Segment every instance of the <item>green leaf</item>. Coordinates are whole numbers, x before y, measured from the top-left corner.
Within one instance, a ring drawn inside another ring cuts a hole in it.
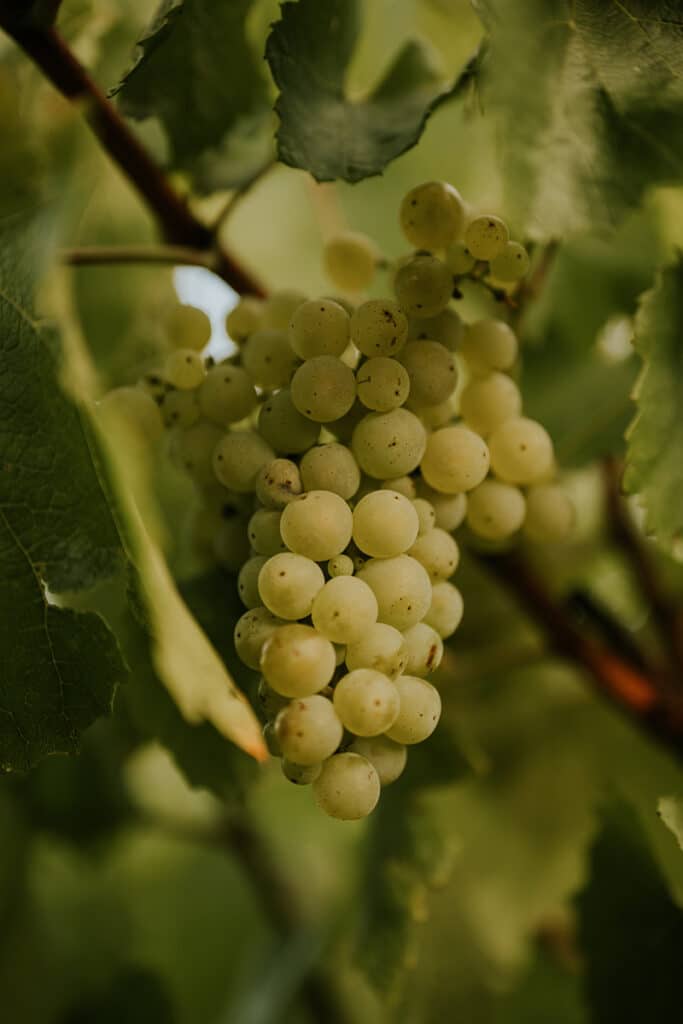
[[[582,1001],[577,970],[560,961],[558,957],[553,957],[549,951],[540,946],[536,951],[531,965],[523,975],[514,991],[498,997],[492,1024],[546,1024],[551,1021],[555,1024],[587,1024],[586,1011]]]
[[[164,983],[156,974],[140,967],[130,967],[120,971],[105,991],[84,1002],[80,997],[74,1008],[66,1014],[61,1024],[90,1024],[95,1020],[100,1024],[119,1024],[124,1021],[128,1024],[173,1024],[177,1019]]]
[[[647,513],[646,527],[654,533],[663,545],[670,546],[681,537],[683,526],[683,420],[680,415],[683,392],[683,256],[679,256],[676,262],[661,271],[652,290],[644,294],[636,320],[634,344],[644,363],[635,393],[637,412],[628,433],[627,467],[624,477],[624,486],[627,491],[639,495]]]
[[[680,848],[683,852],[683,798],[679,797],[668,796],[660,798],[657,809],[659,816],[668,829],[673,833]]]
[[[585,963],[584,989],[594,1020],[604,1024],[640,1024],[645,1020],[660,1021],[675,1020],[680,1014],[680,971],[683,942],[683,911],[674,904],[644,841],[632,813],[620,804],[606,812],[602,830],[592,851],[590,881],[577,899],[580,944]]]
[[[680,181],[683,174],[683,134],[679,128],[683,111],[683,28],[679,5],[671,0],[619,2],[615,0],[529,0],[525,4],[504,0],[479,0],[477,6],[490,36],[480,84],[484,111],[498,116],[507,199],[504,208],[537,237],[550,237],[585,228],[612,226],[640,201],[645,190],[653,184]]]
[[[5,582],[0,603],[0,645],[9,655],[0,688],[0,765],[4,770],[26,768],[51,752],[77,750],[80,734],[98,716],[109,711],[113,690],[126,674],[115,639],[101,618],[55,607],[49,602],[47,587],[55,592],[86,587],[113,574],[124,562],[124,551],[102,487],[91,435],[82,411],[61,391],[57,334],[37,319],[33,299],[37,273],[44,260],[46,221],[37,217],[16,216],[0,223],[0,498],[0,571]]]
[[[116,89],[123,112],[137,120],[157,116],[165,129],[170,152],[169,166],[189,172],[198,191],[238,187],[246,183],[270,156],[272,128],[267,83],[246,37],[245,20],[253,0],[179,0],[163,0],[151,26],[140,40],[138,58]]]
[[[343,179],[352,183],[380,173],[389,162],[416,144],[434,107],[447,95],[442,76],[436,69],[427,48],[416,39],[406,43],[381,81],[367,98],[357,101],[345,95],[345,75],[359,36],[362,5],[356,0],[301,0],[282,4],[282,19],[275,24],[266,45],[266,56],[280,93],[275,108],[281,123],[277,134],[279,159],[285,163],[308,171],[319,181]]]

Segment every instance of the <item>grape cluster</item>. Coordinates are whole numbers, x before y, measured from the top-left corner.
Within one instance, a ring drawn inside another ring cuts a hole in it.
[[[465,325],[451,303],[461,279],[473,274],[505,289],[525,275],[529,261],[525,248],[510,238],[505,222],[494,216],[471,216],[455,188],[433,181],[409,191],[400,207],[400,225],[414,251],[393,265],[393,297],[359,301],[280,291],[263,300],[245,296],[227,317],[227,330],[238,345],[237,355],[210,366],[199,355],[208,337],[199,312],[181,306],[172,319],[173,348],[162,371],[146,379],[142,389],[119,389],[106,400],[121,402],[123,390],[137,395],[129,410],[149,435],[153,410],[171,430],[170,456],[194,478],[204,501],[195,525],[196,539],[238,577],[238,591],[246,610],[235,626],[235,648],[244,664],[262,673],[258,693],[269,751],[282,758],[283,775],[296,784],[310,784],[321,810],[339,819],[359,819],[373,811],[383,787],[403,772],[409,746],[427,739],[438,723],[442,707],[438,689],[426,679],[441,663],[444,641],[456,631],[463,613],[463,599],[451,580],[461,556],[453,532],[463,523],[480,544],[505,541],[521,531],[535,541],[556,542],[568,535],[573,506],[555,478],[552,440],[541,424],[523,415],[520,391],[512,375],[519,359],[517,337],[506,321],[489,318]],[[324,264],[335,287],[356,297],[372,283],[380,260],[371,240],[349,231],[328,241]]]

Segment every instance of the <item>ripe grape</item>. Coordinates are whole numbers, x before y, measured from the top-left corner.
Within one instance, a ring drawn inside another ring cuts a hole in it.
[[[322,570],[314,561],[301,555],[289,552],[283,552],[270,557],[260,570],[258,580],[259,594],[264,605],[275,615],[284,620],[298,620],[310,615],[315,596],[323,587],[325,582]]]
[[[370,761],[358,754],[348,752],[335,755],[325,762],[322,772],[313,784],[314,796],[319,807],[330,816],[343,820],[356,820],[364,818],[374,810],[380,795],[380,783],[378,773]]]
[[[345,501],[338,495],[330,491],[316,490],[305,493],[286,506],[282,514],[280,527],[283,539],[290,550],[315,561],[326,561],[342,552],[351,540],[353,519],[351,511]]]
[[[397,492],[382,489],[370,492],[358,502],[353,511],[353,540],[361,551],[373,557],[387,558],[402,554],[408,550],[417,537],[419,522],[417,512],[410,500]]]
[[[319,692],[330,682],[334,673],[336,661],[334,646],[315,629],[307,625],[296,623],[282,626],[275,630],[264,643],[261,653],[260,666],[265,680],[275,692],[289,698],[306,697]]]
[[[440,249],[447,246],[462,233],[465,222],[465,205],[457,191],[451,186],[442,182],[427,182],[410,190],[402,201],[400,209],[400,223],[404,234],[411,245],[418,249]]]
[[[400,700],[396,685],[386,676],[374,670],[361,668],[353,671],[343,677],[337,684],[334,691],[334,707],[344,727],[358,736],[377,736],[387,731],[396,720],[400,709]]]
[[[410,745],[422,742],[429,737],[437,726],[441,713],[441,701],[439,693],[434,686],[423,679],[416,676],[404,675],[395,681],[400,700],[400,712],[386,735],[397,743]]]
[[[340,233],[329,240],[324,247],[323,258],[325,269],[335,286],[348,291],[361,291],[371,284],[375,274],[378,255],[375,245],[365,234],[347,231]]]
[[[281,748],[283,757],[296,764],[308,766],[321,762],[330,757],[337,749],[342,740],[343,728],[331,701],[320,695],[316,694],[308,697],[293,700],[278,715],[275,721],[275,733]]]

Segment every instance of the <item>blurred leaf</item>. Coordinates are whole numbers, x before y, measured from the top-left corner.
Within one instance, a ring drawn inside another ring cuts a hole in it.
[[[137,967],[122,970],[114,979],[106,991],[83,1003],[80,998],[77,1005],[64,1016],[60,1024],[104,1024],[174,1024],[176,1018],[164,985],[158,976],[146,969]]]
[[[362,5],[356,0],[331,0],[325,4],[312,0],[283,4],[281,20],[275,24],[266,46],[266,56],[280,93],[275,108],[281,123],[277,134],[279,159],[285,163],[309,171],[319,182],[339,178],[352,182],[380,173],[386,164],[416,144],[433,109],[446,95],[442,76],[435,67],[429,51],[417,39],[407,42],[370,96],[360,101],[351,100],[344,91],[345,74],[359,36]]]
[[[681,537],[683,529],[683,420],[680,413],[683,395],[683,256],[661,271],[652,290],[643,296],[636,321],[635,346],[644,363],[636,390],[637,413],[628,433],[627,467],[624,477],[624,487],[628,491],[639,495],[646,510],[648,527],[665,546],[670,546]]]
[[[667,827],[674,835],[679,846],[683,851],[683,798],[679,797],[663,797],[659,799],[658,808],[658,813],[661,819]]]
[[[570,4],[563,0],[531,0],[522,4],[507,0],[478,0],[477,7],[489,33],[488,52],[480,79],[484,112],[498,115],[507,194],[506,208],[526,225],[529,234],[543,237],[614,225],[639,202],[646,188],[656,183],[680,181],[683,174],[683,134],[678,130],[683,112],[683,29],[679,5],[673,0],[632,0],[628,5],[612,0],[583,0]]]
[[[253,0],[180,0],[163,0],[153,23],[139,42],[139,53],[133,66],[116,88],[124,114],[139,119],[158,116],[166,131],[170,147],[170,167],[189,171],[199,191],[238,187],[247,181],[270,154],[272,131],[267,83],[246,38],[244,22]]]
[[[658,1021],[675,1020],[680,1010],[680,971],[683,942],[683,911],[673,903],[630,810],[618,805],[608,809],[603,816],[603,827],[592,850],[590,881],[577,898],[580,944],[585,963],[584,987],[592,1018],[602,1024],[641,1024],[646,1020]]]
[[[496,1006],[491,1024],[549,1024],[587,1024],[586,1012],[581,996],[578,971],[562,963],[547,950],[542,947],[535,951],[532,963],[524,973],[513,991],[497,998]]]

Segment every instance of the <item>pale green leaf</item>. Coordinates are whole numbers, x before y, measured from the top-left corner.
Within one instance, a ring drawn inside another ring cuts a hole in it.
[[[683,850],[683,797],[667,796],[659,798],[657,810],[660,818],[674,836],[681,850]]]

